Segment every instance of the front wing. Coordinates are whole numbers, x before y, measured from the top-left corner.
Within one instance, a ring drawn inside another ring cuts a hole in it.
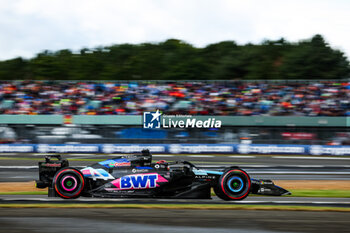
[[[287,190],[279,186],[275,185],[273,181],[272,180],[262,179],[251,179],[251,188],[250,193],[255,194],[263,195],[278,196],[285,195],[289,195],[292,193]],[[219,176],[223,174],[224,173],[220,171],[216,171],[204,170],[200,169],[198,170],[194,170],[195,175],[215,175]]]

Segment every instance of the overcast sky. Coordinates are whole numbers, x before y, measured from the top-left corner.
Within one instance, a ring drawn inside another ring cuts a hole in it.
[[[67,49],[78,50],[84,47],[106,46],[121,43],[159,42],[171,38],[181,39],[198,47],[225,40],[233,40],[241,44],[249,42],[259,43],[264,39],[278,39],[283,37],[291,41],[297,41],[308,38],[315,34],[322,34],[332,47],[342,50],[350,58],[350,0],[344,0],[0,0],[0,60],[8,59],[20,56],[28,58],[32,57],[37,53],[47,49],[52,50]]]

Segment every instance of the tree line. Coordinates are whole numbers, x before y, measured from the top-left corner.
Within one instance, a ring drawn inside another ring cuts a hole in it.
[[[259,44],[251,44],[239,45],[234,41],[224,41],[208,45],[202,49],[177,39],[171,39],[158,43],[126,44],[119,44],[111,46],[92,48],[94,49],[84,48],[77,53],[67,49],[56,51],[44,51],[29,59],[17,58],[0,62],[0,79],[7,80],[23,80],[27,79],[40,80],[238,80],[291,79],[335,79],[348,78],[350,73],[349,61],[342,51],[332,48],[321,35],[316,35],[309,39],[293,43],[284,39],[276,40],[266,40]]]

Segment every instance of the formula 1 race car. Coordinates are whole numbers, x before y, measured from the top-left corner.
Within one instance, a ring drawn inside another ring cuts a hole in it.
[[[38,188],[49,188],[49,196],[58,196],[62,198],[76,198],[80,196],[116,198],[127,197],[202,199],[211,199],[211,188],[213,188],[216,195],[224,200],[241,200],[247,197],[249,193],[267,195],[273,195],[277,196],[291,194],[286,190],[276,185],[270,180],[261,180],[251,179],[248,174],[237,166],[212,170],[206,170],[200,169],[188,161],[180,161],[171,163],[161,160],[152,164],[152,156],[148,150],[143,150],[141,154],[137,154],[121,156],[93,164],[80,170],[76,168],[70,167],[68,161],[64,159],[59,155],[45,156],[45,162],[39,162],[39,180],[35,180]]]

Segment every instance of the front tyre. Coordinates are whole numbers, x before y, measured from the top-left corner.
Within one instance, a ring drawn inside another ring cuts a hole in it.
[[[249,175],[244,171],[240,169],[236,168],[232,168],[227,170],[221,175],[217,184],[214,188],[214,191],[218,197],[224,200],[241,200],[247,197],[250,191],[251,187],[251,181]]]
[[[84,188],[85,182],[83,174],[78,170],[74,168],[65,168],[60,170],[55,174],[55,175],[53,179],[53,186],[57,194],[62,198],[68,199],[75,198],[79,197]]]

